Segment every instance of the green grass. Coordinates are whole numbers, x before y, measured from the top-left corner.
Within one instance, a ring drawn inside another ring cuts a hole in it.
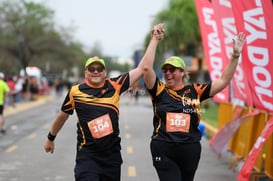
[[[208,99],[210,100],[203,101],[201,104],[201,120],[207,123],[216,128],[217,128],[218,120],[218,104],[213,101],[214,100]]]

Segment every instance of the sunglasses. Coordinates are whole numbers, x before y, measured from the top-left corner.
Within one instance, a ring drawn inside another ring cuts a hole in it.
[[[163,73],[167,73],[169,70],[170,73],[174,73],[176,69],[175,67],[170,67],[172,68],[163,68],[162,71]]]
[[[96,71],[99,73],[103,72],[104,68],[102,67],[96,67],[98,68],[92,67],[88,67],[87,69],[90,73],[94,73]]]

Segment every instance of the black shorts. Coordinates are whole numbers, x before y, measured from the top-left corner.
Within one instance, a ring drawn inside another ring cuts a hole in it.
[[[2,105],[0,105],[0,115],[3,115],[4,106]]]
[[[151,147],[151,151],[153,160],[153,164],[161,181],[193,181],[195,173],[197,169],[199,163],[201,152],[201,146],[200,142],[192,143],[172,143],[160,141],[152,140],[150,145]]]
[[[120,181],[121,169],[122,159],[120,151],[109,152],[105,153],[97,154],[93,154],[80,151],[78,151],[77,154],[76,161],[76,165],[74,170],[75,178],[76,181]]]

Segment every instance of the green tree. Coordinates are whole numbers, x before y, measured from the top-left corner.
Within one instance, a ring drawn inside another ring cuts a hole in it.
[[[23,0],[5,0],[0,5],[0,36],[1,40],[0,45],[0,51],[4,53],[0,57],[1,62],[0,65],[5,61],[5,69],[11,71],[15,71],[15,67],[19,68],[18,56],[20,55],[20,50],[22,50],[21,54],[22,66],[25,67],[31,65],[38,66],[43,69],[47,63],[51,65],[51,71],[59,71],[65,68],[67,69],[73,66],[80,66],[81,58],[85,55],[82,49],[82,45],[69,39],[72,37],[65,29],[61,32],[57,32],[53,19],[55,12],[45,5],[43,4],[31,2],[27,2]]]
[[[170,50],[176,55],[186,54],[190,52],[185,52],[186,47],[190,45],[195,45],[192,47],[196,47],[200,45],[201,39],[198,20],[194,0],[170,0],[168,8],[158,13],[155,17],[153,22],[153,26],[159,23],[165,23],[165,32],[164,39],[159,45],[157,51],[157,58],[161,59],[166,52]],[[146,36],[145,46],[147,46],[150,38],[150,34]]]
[[[22,66],[25,67],[28,65],[32,57],[35,52],[36,47],[41,47],[36,45],[47,31],[52,29],[53,25],[51,20],[54,12],[50,10],[39,4],[32,3],[28,3],[24,1],[19,1],[13,0],[11,1],[3,1],[0,7],[1,17],[1,27],[2,35],[1,48],[5,50],[9,56],[11,60],[18,62],[18,58],[20,47],[22,50]]]

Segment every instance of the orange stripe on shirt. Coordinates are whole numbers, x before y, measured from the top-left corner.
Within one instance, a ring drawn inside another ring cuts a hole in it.
[[[113,106],[102,104],[95,103],[89,102],[89,103],[81,101],[75,100],[75,102],[86,104],[99,106],[103,107],[107,107],[113,109],[117,114],[119,118],[119,113],[118,109],[117,109]]]

